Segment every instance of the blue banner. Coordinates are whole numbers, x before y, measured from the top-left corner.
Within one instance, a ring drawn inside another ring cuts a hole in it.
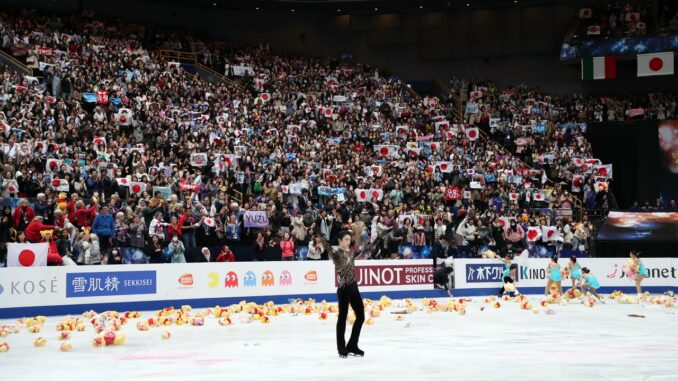
[[[99,272],[67,273],[67,298],[76,297],[107,296],[122,295],[155,294],[157,285],[156,271],[131,271],[127,272]]]
[[[505,266],[502,264],[466,264],[466,283],[492,283],[503,282],[502,276]]]

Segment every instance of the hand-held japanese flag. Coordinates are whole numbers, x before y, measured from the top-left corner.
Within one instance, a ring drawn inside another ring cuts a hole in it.
[[[7,267],[30,267],[45,266],[47,265],[48,243],[7,243]]]
[[[660,53],[640,54],[637,57],[637,76],[639,77],[661,75],[674,75],[674,52],[658,52]]]
[[[117,185],[120,186],[126,187],[130,185],[131,181],[127,178],[126,177],[124,178],[116,178]]]
[[[545,197],[542,191],[540,190],[538,190],[533,193],[533,200],[536,201],[545,201]]]
[[[50,172],[56,172],[62,164],[62,160],[50,158],[46,160],[46,170]]]
[[[520,194],[516,192],[513,192],[509,193],[509,199],[512,201],[518,201],[519,195]]]
[[[397,153],[397,146],[393,145],[375,145],[374,148],[375,152],[380,156],[384,157],[391,156],[395,156]]]
[[[360,202],[367,202],[371,199],[370,190],[368,189],[356,189],[354,192],[356,196],[357,201]]]
[[[53,188],[60,192],[69,192],[69,184],[67,180],[65,179],[54,178],[53,180],[52,178],[51,184]]]
[[[581,188],[584,184],[584,176],[580,175],[573,176],[571,191],[572,189],[572,192],[580,192]]]
[[[129,186],[130,193],[133,193],[137,195],[141,195],[146,189],[146,184],[142,182],[130,182],[130,188]]]
[[[271,94],[269,93],[261,93],[260,96],[261,100],[265,102],[268,102],[271,98]]]
[[[441,162],[437,162],[436,164],[440,169],[441,172],[446,173],[450,173],[453,171],[453,167],[452,162],[446,161],[439,161]]]
[[[562,241],[563,240],[559,232],[556,228],[555,226],[542,226],[542,234],[544,238],[544,241]]]
[[[612,164],[609,164],[605,165],[600,165],[595,167],[595,173],[600,176],[603,177],[608,178],[612,178],[613,168]]]
[[[473,141],[477,140],[479,136],[479,132],[478,128],[473,127],[475,128],[469,128],[465,130],[466,135],[469,140]]]
[[[541,238],[542,236],[542,231],[539,227],[535,226],[532,226],[528,227],[526,235],[529,242],[534,242]]]

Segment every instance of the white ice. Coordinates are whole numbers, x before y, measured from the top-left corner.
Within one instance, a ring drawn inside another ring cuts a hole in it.
[[[547,315],[541,307],[539,314],[521,310],[517,304],[504,302],[498,310],[478,298],[468,304],[465,317],[453,312],[416,312],[399,321],[387,311],[377,318],[375,324],[363,328],[360,345],[366,353],[365,358],[338,359],[335,343],[335,316],[323,322],[315,315],[284,315],[272,317],[269,325],[256,322],[244,325],[235,318],[232,326],[219,326],[215,318],[208,318],[204,327],[174,326],[137,332],[134,319],[122,329],[128,338],[124,346],[95,348],[91,344],[94,333],[89,325],[86,332],[72,332],[72,352],[60,352],[55,325],[62,317],[49,317],[41,333],[29,334],[24,327],[21,332],[0,339],[10,345],[10,352],[0,353],[0,377],[3,381],[58,380],[282,380],[473,380],[678,380],[678,309],[652,305],[621,305],[614,301],[590,308],[580,305],[553,306],[556,315]],[[48,338],[47,346],[35,348],[32,341],[39,336]],[[164,341],[160,337],[163,330],[171,331],[172,338]],[[630,318],[627,314],[642,314],[645,318]],[[1,320],[0,325],[15,322]],[[540,298],[530,298],[536,305]]]

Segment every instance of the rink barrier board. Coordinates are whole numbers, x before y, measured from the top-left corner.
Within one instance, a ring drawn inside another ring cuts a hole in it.
[[[454,285],[455,293],[462,295],[495,295],[504,282],[501,277],[505,267],[504,263],[497,259],[454,259]],[[588,267],[599,282],[601,287],[601,292],[610,292],[616,290],[635,293],[635,281],[626,277],[623,269],[628,263],[629,258],[579,258],[577,262],[582,267]],[[650,276],[644,279],[641,285],[644,290],[661,293],[678,288],[678,258],[642,258],[643,263],[650,272]],[[513,262],[518,265],[516,286],[521,293],[528,294],[543,294],[550,272],[547,268],[551,259],[533,258],[515,258]],[[562,276],[562,284],[564,289],[571,287],[571,279],[567,276]],[[570,258],[561,258],[559,262],[561,269],[565,268]]]
[[[103,266],[0,268],[0,318],[29,316],[38,314],[47,315],[81,313],[90,309],[149,310],[184,304],[202,306],[227,305],[243,301],[287,303],[291,299],[312,297],[318,300],[336,300],[337,281],[333,263],[329,261],[305,261],[301,262],[250,262],[216,263],[160,264]],[[441,293],[433,289],[433,268],[431,260],[385,260],[381,261],[356,261],[356,271],[361,292],[367,297],[378,298],[384,295],[392,295],[399,298],[437,296]]]
[[[454,289],[453,288],[452,293],[454,297],[467,297],[490,296],[497,296],[501,286],[493,288]],[[629,295],[636,295],[636,291],[635,286],[615,287],[601,287],[597,290],[600,295],[609,294],[615,291],[621,291]],[[519,293],[528,296],[544,296],[545,286],[542,287],[517,287]],[[652,294],[662,294],[670,290],[678,293],[678,287],[648,286],[647,287],[643,286],[642,288],[643,292],[648,291]],[[563,289],[565,293],[571,286],[571,284],[567,285],[563,284]]]

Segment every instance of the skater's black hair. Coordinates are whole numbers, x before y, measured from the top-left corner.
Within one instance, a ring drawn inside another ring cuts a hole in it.
[[[581,269],[582,273],[584,273],[586,274],[590,273],[590,269],[586,267],[584,267]]]
[[[571,256],[570,259],[574,264],[575,262],[576,264],[577,260],[576,256]]]
[[[631,250],[630,254],[638,258],[639,258],[641,253],[636,251],[637,250]]]
[[[518,265],[514,263],[510,265],[510,270],[516,270],[518,269]]]
[[[348,236],[353,236],[353,234],[347,230],[343,230],[338,233],[337,238],[339,241],[343,239],[345,236],[350,235]]]
[[[553,262],[557,262],[559,258],[558,255],[553,255],[552,254],[551,259]]]

